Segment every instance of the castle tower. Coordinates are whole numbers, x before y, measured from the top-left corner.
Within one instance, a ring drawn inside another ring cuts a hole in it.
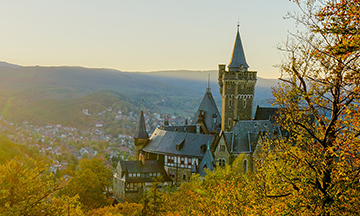
[[[228,66],[228,70],[226,70],[225,65],[219,65],[219,74],[218,81],[222,98],[222,116],[221,129],[224,131],[228,131],[235,125],[237,121],[242,120],[251,120],[253,116],[252,112],[253,108],[253,101],[256,81],[257,79],[257,71],[248,71],[249,66],[246,62],[245,56],[241,41],[239,30],[239,24],[237,27],[237,32],[234,46],[230,62]]]
[[[139,160],[139,158],[140,150],[148,143],[149,139],[149,137],[146,131],[144,114],[142,109],[139,116],[138,126],[135,134],[133,138],[134,138],[135,152],[135,160]]]

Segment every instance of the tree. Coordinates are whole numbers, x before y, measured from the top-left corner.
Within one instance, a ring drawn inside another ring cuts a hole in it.
[[[62,215],[65,213],[68,215],[83,215],[79,208],[80,203],[77,202],[77,198],[71,198],[64,196],[58,198],[54,197],[54,194],[58,189],[60,181],[54,179],[52,174],[44,174],[48,170],[47,165],[39,161],[36,161],[30,158],[15,157],[4,165],[0,166],[0,170],[1,174],[0,179],[0,215]]]
[[[106,201],[106,196],[110,194],[110,189],[112,185],[112,170],[107,167],[104,163],[106,159],[95,157],[90,160],[88,159],[83,159],[79,161],[79,164],[74,177],[70,181],[68,185],[58,194],[61,195],[67,195],[71,197],[78,195],[79,197],[79,201],[84,204],[85,209],[89,209],[98,208],[107,204]]]
[[[100,216],[105,215],[109,216],[116,215],[122,216],[123,214],[124,216],[131,215],[137,215],[138,213],[141,209],[142,205],[140,204],[135,203],[131,203],[125,202],[124,204],[120,203],[114,206],[108,206],[92,210],[89,213],[89,215],[96,216]]]
[[[275,105],[282,107],[277,121],[284,133],[282,138],[274,141],[269,140],[264,143],[263,159],[257,165],[257,178],[260,183],[258,187],[266,197],[269,212],[280,208],[282,213],[300,212],[309,215],[357,215],[360,211],[360,188],[358,183],[360,179],[360,158],[358,153],[360,149],[360,121],[359,58],[360,54],[359,37],[359,0],[346,1],[334,0],[319,1],[307,0],[305,1],[296,1],[300,9],[300,13],[287,16],[305,27],[306,31],[290,35],[290,40],[280,49],[288,53],[287,58],[280,67],[282,84],[274,89]]]

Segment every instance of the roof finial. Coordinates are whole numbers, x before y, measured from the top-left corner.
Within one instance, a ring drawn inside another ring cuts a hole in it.
[[[143,106],[144,99],[141,100],[141,105],[140,109],[143,110],[144,104]]]
[[[239,31],[240,22],[240,18],[238,18],[237,30]]]
[[[210,72],[208,75],[208,85],[206,89],[207,94],[209,92],[211,92],[210,83]]]

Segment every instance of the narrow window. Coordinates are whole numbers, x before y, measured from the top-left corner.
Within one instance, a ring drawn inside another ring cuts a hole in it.
[[[225,151],[225,146],[223,145],[220,146],[220,151]]]
[[[188,158],[188,165],[190,165],[191,167],[192,163],[192,158]]]
[[[185,163],[185,158],[183,157],[181,157],[180,162],[181,165],[184,165]]]
[[[243,106],[245,109],[246,105],[246,99],[244,99],[243,102]]]
[[[247,171],[248,169],[248,163],[247,162],[249,161],[245,160],[244,159],[243,164],[244,171]]]

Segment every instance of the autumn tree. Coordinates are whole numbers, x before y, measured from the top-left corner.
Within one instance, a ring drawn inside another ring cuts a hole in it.
[[[143,204],[142,215],[227,215],[261,215],[261,200],[263,196],[258,191],[253,182],[252,173],[244,171],[242,164],[244,158],[240,156],[233,162],[232,166],[227,165],[225,168],[219,168],[212,172],[208,172],[205,177],[197,175],[193,176],[190,182],[182,183],[180,188],[165,187],[160,189],[155,186],[145,194],[142,204]]]
[[[0,165],[0,192],[0,215],[79,215],[83,215],[80,208],[81,204],[77,201],[78,197],[72,198],[66,196],[58,197],[60,198],[55,197],[55,193],[59,188],[60,181],[53,178],[52,174],[47,174],[48,166],[42,162],[29,158],[15,157],[4,165]]]
[[[80,160],[75,175],[69,182],[67,186],[60,191],[58,195],[66,195],[72,197],[79,195],[79,201],[84,205],[84,209],[88,210],[101,207],[107,204],[106,199],[107,195],[109,195],[112,184],[112,170],[105,165],[105,159],[103,158],[95,157],[90,160],[88,159],[84,159]]]
[[[275,105],[281,107],[277,121],[282,130],[282,138],[264,143],[263,159],[257,165],[257,178],[261,183],[257,186],[265,196],[268,211],[277,211],[286,214],[327,215],[358,215],[360,211],[360,179],[359,154],[360,146],[359,73],[360,65],[359,26],[360,2],[356,0],[327,0],[321,1],[306,0],[294,2],[299,6],[300,13],[288,14],[288,18],[293,19],[306,30],[295,33],[291,33],[288,42],[280,49],[288,54],[281,66],[281,85],[274,89]]]

